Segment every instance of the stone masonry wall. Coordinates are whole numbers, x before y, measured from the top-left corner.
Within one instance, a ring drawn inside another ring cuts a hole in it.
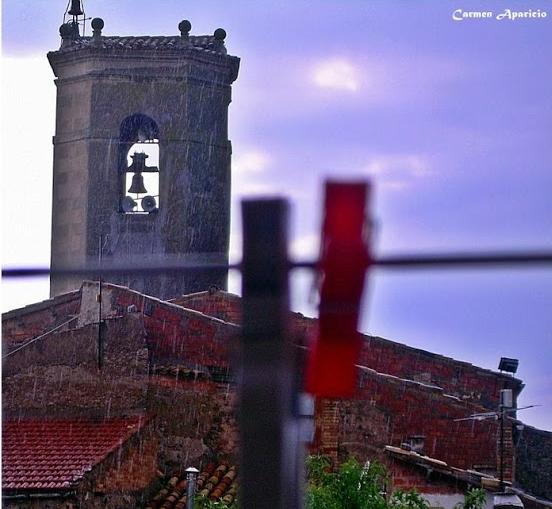
[[[237,425],[235,415],[236,389],[234,384],[213,382],[206,375],[199,379],[179,378],[179,372],[174,376],[158,375],[151,373],[146,338],[148,333],[144,327],[145,315],[133,309],[124,316],[107,318],[104,336],[105,349],[103,369],[99,371],[97,365],[97,324],[86,324],[74,330],[51,335],[13,355],[4,370],[3,399],[5,419],[52,418],[97,419],[138,414],[153,415],[148,442],[132,445],[109,461],[104,461],[93,476],[80,486],[75,501],[75,507],[96,509],[101,507],[118,508],[136,507],[142,492],[155,481],[158,470],[164,475],[180,474],[191,465],[201,468],[206,460],[225,458],[235,463],[237,456]],[[49,502],[42,501],[39,507],[64,507],[65,500],[56,499]],[[130,460],[123,460],[121,454],[130,456]],[[28,507],[23,504],[12,507]],[[173,331],[167,326],[164,331]]]
[[[156,415],[156,428],[160,437],[159,466],[168,474],[183,473],[186,468],[192,465],[198,468],[206,461],[223,458],[235,461],[237,457],[237,426],[234,415],[236,394],[235,386],[208,381],[180,380],[175,378],[163,377],[151,377],[147,405],[148,411]]]
[[[352,456],[362,462],[375,459],[392,466],[384,451],[386,445],[400,446],[416,434],[425,437],[423,454],[446,462],[452,466],[464,469],[481,468],[498,472],[497,438],[498,424],[493,419],[480,422],[468,421],[454,421],[484,409],[480,406],[445,395],[443,391],[420,384],[382,376],[364,369],[359,376],[359,390],[353,400],[322,400],[318,402],[315,423],[316,429],[314,451],[326,454],[335,460],[343,461]],[[512,476],[511,434],[507,432],[505,436],[505,479],[510,480]]]
[[[107,320],[104,335],[104,364],[101,372],[97,367],[97,325],[90,325],[71,331],[54,334],[16,353],[5,361],[3,376],[3,402],[4,418],[64,418],[69,417],[94,418],[111,417],[144,411],[147,388],[148,358],[143,323],[140,315],[130,315],[122,319]]]
[[[154,431],[159,440],[158,466],[165,474],[180,472],[192,464],[199,468],[202,461],[217,454],[236,459],[238,444],[235,414],[236,387],[231,383],[217,383],[217,376],[231,368],[238,330],[236,324],[206,315],[220,303],[224,306],[221,316],[234,322],[240,317],[239,298],[220,292],[204,292],[192,295],[188,301],[196,310],[165,302],[116,285],[104,284],[102,306],[106,327],[105,367],[100,374],[97,369],[97,284],[84,282],[77,330],[53,335],[11,357],[4,372],[4,414],[7,418],[78,416],[89,417],[126,415],[130,412],[144,412],[156,415]],[[384,445],[400,445],[413,435],[425,435],[425,453],[459,468],[497,469],[497,424],[493,421],[453,421],[494,406],[493,400],[506,378],[519,389],[518,381],[471,365],[377,338],[367,337],[361,359],[372,369],[360,368],[356,398],[347,401],[321,400],[316,403],[316,430],[313,450],[330,455],[335,462],[353,455],[361,461],[378,458],[385,462]],[[303,343],[306,337],[315,333],[316,321],[293,314],[293,332],[297,343]],[[512,466],[511,434],[507,433],[506,477],[511,477]],[[195,371],[198,379],[188,378]],[[166,368],[161,376],[158,367]]]
[[[447,357],[374,336],[364,335],[364,340],[359,364],[383,373],[441,387],[447,393],[478,404],[493,410],[497,408],[500,390],[504,388],[512,388],[517,395],[524,385],[518,379]],[[241,324],[241,300],[239,296],[214,290],[178,297],[171,302],[238,324]],[[298,343],[302,344],[316,333],[317,321],[297,313],[291,313],[292,329]]]
[[[528,426],[524,426],[521,430],[517,430],[515,439],[516,463],[516,480],[518,485],[523,489],[536,496],[552,500],[552,432],[541,430]]]
[[[78,314],[80,306],[80,299],[81,295],[80,290],[66,294],[54,298],[18,309],[7,312],[2,315],[2,337],[4,348],[9,350],[18,345],[34,338],[46,332],[67,321],[73,316]]]
[[[142,315],[147,336],[147,341],[150,353],[150,363],[164,365],[184,364],[191,368],[207,368],[213,370],[228,370],[234,349],[234,338],[239,330],[237,326],[192,310],[132,291],[127,288],[106,284],[103,290],[103,316],[123,316],[130,311]],[[85,323],[97,320],[97,306],[96,302],[97,284],[85,282],[83,286],[81,321]]]

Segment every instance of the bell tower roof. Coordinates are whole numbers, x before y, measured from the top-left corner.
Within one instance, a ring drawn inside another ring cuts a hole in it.
[[[57,77],[69,77],[76,71],[88,72],[97,68],[96,64],[82,68],[77,67],[68,71],[69,75],[58,67],[60,63],[64,68],[66,63],[92,59],[111,60],[138,60],[157,64],[161,61],[166,62],[172,61],[174,65],[187,61],[198,61],[213,64],[217,67],[223,66],[231,70],[228,76],[230,84],[236,79],[239,66],[239,57],[228,55],[225,45],[226,31],[221,28],[217,28],[212,35],[190,35],[191,23],[187,20],[182,21],[177,25],[181,35],[163,36],[121,36],[103,35],[104,21],[100,18],[94,18],[91,24],[93,31],[92,36],[80,36],[79,25],[74,21],[69,21],[61,25],[59,31],[61,38],[61,44],[59,50],[48,52],[48,59]]]
[[[226,50],[222,41],[213,35],[201,35],[197,36],[189,36],[188,40],[183,40],[181,36],[103,36],[97,39],[93,36],[76,38],[67,43],[63,42],[59,50],[61,52],[67,52],[76,51],[88,48],[92,48],[96,50],[144,50],[167,51],[197,51],[215,54],[226,54]]]

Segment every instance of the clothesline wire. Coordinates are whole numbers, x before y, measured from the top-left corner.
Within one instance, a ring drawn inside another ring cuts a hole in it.
[[[372,268],[395,269],[435,269],[454,268],[503,267],[552,266],[552,251],[536,251],[532,252],[503,252],[407,255],[396,255],[374,258],[367,266],[367,270]],[[156,274],[180,272],[215,271],[229,270],[234,271],[241,271],[241,263],[211,263],[207,262],[199,263],[180,262],[172,263],[167,261],[148,264],[109,265],[105,261],[103,266],[94,265],[57,267],[53,268],[43,267],[11,267],[2,268],[2,278],[25,278],[52,275],[83,276],[119,274]],[[319,266],[319,261],[289,261],[289,269],[305,269],[316,270]]]

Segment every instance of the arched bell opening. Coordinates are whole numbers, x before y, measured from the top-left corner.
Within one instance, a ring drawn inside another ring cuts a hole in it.
[[[147,214],[157,212],[160,206],[159,191],[159,130],[155,121],[146,115],[140,114],[133,114],[122,121],[120,130],[119,151],[119,211],[126,214]]]

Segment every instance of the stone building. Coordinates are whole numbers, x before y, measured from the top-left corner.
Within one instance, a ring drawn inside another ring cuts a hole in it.
[[[185,498],[184,470],[192,464],[203,471],[201,491],[212,498],[233,499],[239,482],[238,435],[235,411],[237,395],[233,367],[241,319],[241,298],[216,289],[164,301],[118,285],[104,283],[102,291],[102,347],[98,342],[98,283],[85,282],[80,289],[3,315],[4,366],[3,375],[4,454],[3,489],[5,507],[114,507],[184,508]],[[460,420],[474,413],[495,411],[501,388],[511,388],[516,396],[524,388],[521,380],[381,338],[364,335],[355,397],[345,400],[320,399],[315,402],[313,453],[323,453],[337,463],[353,456],[363,462],[376,459],[386,464],[391,475],[388,490],[416,488],[436,507],[452,508],[469,486],[482,486],[491,493],[497,490],[500,455],[498,422],[492,419],[477,422]],[[505,479],[521,497],[527,507],[549,507],[550,481],[547,452],[552,445],[552,434],[526,427],[514,419],[507,421],[504,448]],[[291,312],[290,323],[295,344],[302,347],[316,326],[316,321]],[[92,439],[87,450],[79,440],[84,428],[94,438],[105,428],[111,433],[104,442]],[[36,441],[38,431],[51,440]]]
[[[56,79],[57,95],[54,161],[51,267],[95,265],[101,260],[102,266],[166,264],[208,262],[225,265],[228,259],[230,208],[230,169],[231,145],[228,139],[228,108],[231,101],[231,84],[238,76],[239,58],[228,55],[224,43],[226,32],[218,28],[212,36],[190,36],[191,25],[187,20],[179,23],[179,36],[124,37],[103,35],[104,21],[96,17],[92,22],[93,36],[82,37],[75,20],[60,27],[61,47],[47,54]],[[110,276],[110,280],[161,298],[170,298],[214,285],[226,289],[226,271],[222,270],[189,274]],[[57,275],[51,277],[51,297],[78,288],[83,278]]]

